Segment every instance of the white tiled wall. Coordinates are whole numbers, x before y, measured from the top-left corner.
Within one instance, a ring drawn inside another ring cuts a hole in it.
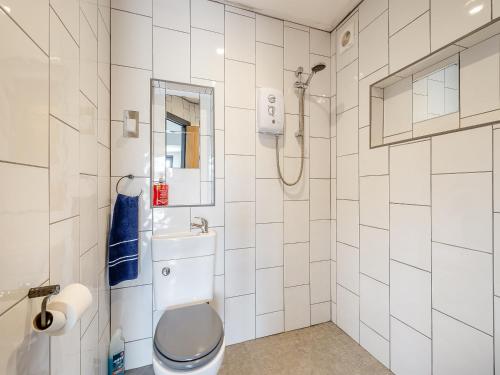
[[[109,290],[105,268],[106,244],[110,205],[110,2],[103,0],[55,0],[11,1],[3,1],[0,10],[0,33],[5,36],[1,41],[0,78],[1,84],[0,107],[3,117],[0,126],[1,141],[0,152],[0,232],[3,242],[0,258],[0,330],[2,334],[2,350],[0,356],[0,373],[13,375],[30,374],[53,375],[58,374],[107,375],[107,352],[110,334]],[[57,283],[63,286],[80,281],[90,289],[93,297],[92,305],[73,330],[63,336],[50,338],[33,332],[31,328],[32,317],[39,312],[41,299],[27,300],[27,288]]]
[[[364,0],[346,23],[354,21],[359,32],[353,48],[337,58],[337,95],[336,109],[338,142],[336,152],[337,189],[332,189],[332,202],[336,198],[336,247],[332,244],[332,259],[336,259],[336,291],[332,290],[332,301],[337,303],[335,316],[340,327],[396,374],[493,374],[494,326],[498,326],[498,303],[499,283],[494,292],[494,275],[499,273],[499,264],[493,256],[498,247],[499,226],[496,213],[500,208],[499,202],[498,168],[500,149],[498,125],[488,126],[377,149],[369,149],[369,85],[492,20],[491,1],[419,0]],[[461,107],[473,114],[497,109],[498,40],[494,38],[475,47],[463,59]],[[385,116],[393,135],[404,131],[404,124],[411,122],[411,111],[396,104]],[[493,76],[482,74],[490,66],[495,66]],[[331,37],[344,30],[341,24]],[[500,361],[497,349],[496,364]],[[336,126],[332,117],[332,130]]]
[[[215,86],[216,207],[150,209],[146,196],[141,217],[143,264],[150,262],[150,237],[156,230],[187,231],[194,216],[205,216],[218,234],[214,306],[224,320],[227,345],[331,320],[331,237],[331,194],[337,184],[331,178],[330,148],[335,145],[335,138],[330,139],[330,73],[336,70],[331,64],[331,34],[206,0],[147,1],[115,1],[111,5],[112,46],[111,51],[111,120],[111,189],[117,178],[129,173],[149,177],[149,78],[156,78]],[[286,131],[280,142],[280,164],[287,179],[295,178],[300,165],[300,149],[294,134],[298,127],[298,97],[293,85],[295,78],[293,73],[300,64],[307,74],[311,65],[319,62],[326,63],[327,68],[315,77],[306,98],[306,153],[304,176],[297,186],[284,188],[278,177],[275,159],[274,137],[256,133],[256,94],[257,87],[272,87],[285,92]],[[127,369],[151,363],[151,345],[155,322],[162,313],[151,310],[151,276],[136,283],[119,286],[111,291],[112,327],[127,326],[126,338]],[[120,120],[124,109],[138,109],[141,124],[140,139],[122,139]],[[147,177],[121,186],[129,192],[148,191]]]

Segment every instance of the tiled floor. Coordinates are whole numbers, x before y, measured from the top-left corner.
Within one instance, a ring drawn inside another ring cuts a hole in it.
[[[319,375],[386,375],[392,373],[377,361],[368,353],[336,326],[332,323],[326,323],[320,325],[238,344],[227,347],[223,365],[218,375],[272,375],[276,374]],[[148,367],[127,371],[127,375],[153,375],[152,367]]]

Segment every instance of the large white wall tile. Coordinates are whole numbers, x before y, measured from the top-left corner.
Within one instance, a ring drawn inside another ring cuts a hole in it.
[[[256,316],[256,338],[272,335],[283,332],[284,330],[284,311],[278,311],[272,313],[261,315]]]
[[[130,342],[125,343],[125,369],[127,370],[145,366],[152,362],[153,348],[153,339],[151,338]]]
[[[358,107],[346,111],[338,115],[337,120],[337,136],[338,140],[337,149],[337,155],[340,156],[352,154],[358,152]]]
[[[54,12],[51,9],[50,58],[50,113],[78,130],[79,98],[79,51],[78,46]]]
[[[423,375],[430,375],[432,372],[432,348],[431,339],[414,330],[410,327],[394,318],[391,318],[391,370],[396,374]]]
[[[255,109],[255,65],[238,61],[226,60],[225,67],[225,102],[226,106],[251,109]]]
[[[330,219],[330,196],[331,192],[330,187],[330,179],[310,179],[310,220],[325,220]]]
[[[337,221],[337,235],[338,241],[349,245],[359,247],[359,202],[346,200],[337,200],[337,208],[338,212]]]
[[[71,34],[74,40],[79,41],[79,15],[80,13],[79,0],[73,0],[69,1],[65,0],[50,0],[50,4],[51,8],[55,11],[66,27]],[[52,22],[51,25],[52,28]]]
[[[309,274],[309,243],[296,243],[294,244],[288,244],[284,245],[284,283],[285,287],[288,287],[300,285],[309,284],[310,275]]]
[[[219,3],[207,0],[193,0],[191,3],[191,26],[194,27],[219,33],[224,33],[224,5]]]
[[[116,9],[122,10],[133,13],[151,17],[152,15],[152,1],[122,0],[111,0],[111,8]]]
[[[337,287],[337,325],[357,342],[359,342],[359,297],[341,286]]]
[[[191,76],[194,77],[219,81],[224,81],[224,35],[204,30],[193,28],[191,32]]]
[[[396,204],[392,204],[390,208],[390,216],[391,220],[390,227],[391,253],[391,258],[410,265],[429,271],[431,271],[431,207]]]
[[[359,187],[358,164],[358,155],[349,155],[337,159],[337,187],[338,191],[337,195],[337,199],[342,199],[359,200]]]
[[[283,91],[283,48],[264,43],[256,43],[256,87],[268,87]]]
[[[372,176],[360,178],[360,224],[386,229],[389,229],[389,176]]]
[[[236,202],[234,203],[226,203],[225,212],[226,225],[225,228],[225,243],[226,249],[246,248],[255,246],[255,202]]]
[[[285,27],[284,30],[284,67],[286,70],[295,71],[301,65],[304,69],[304,73],[309,73],[309,32],[296,29],[297,28]]]
[[[79,136],[77,131],[56,119],[51,116],[50,120],[50,219],[52,223],[79,214],[79,153],[75,151],[79,149]]]
[[[155,26],[160,26],[166,28],[185,32],[189,32],[190,28],[190,3],[182,0],[153,0],[153,22]]]
[[[0,100],[0,112],[4,115],[0,127],[0,131],[3,135],[0,150],[0,160],[48,167],[48,151],[49,79],[49,59],[6,15],[2,13],[3,19],[0,25],[0,34],[9,36],[2,45],[2,58],[0,64],[0,78],[4,94]],[[26,73],[29,68],[29,74]]]
[[[389,34],[391,35],[395,33],[401,29],[406,26],[425,12],[428,11],[430,4],[428,0],[389,0],[389,12],[390,16],[389,21]]]
[[[284,239],[285,243],[305,242],[309,241],[309,201],[284,201]]]
[[[358,62],[356,61],[347,66],[337,73],[337,103],[336,108],[337,114],[341,114],[341,113],[358,105],[358,81],[359,77],[358,72]]]
[[[430,39],[429,35],[430,31],[429,24],[429,13],[427,12],[399,31],[391,36],[389,39],[389,67],[391,73],[395,72],[404,67],[412,63],[430,53]]]
[[[432,270],[433,307],[466,323],[489,334],[493,335],[493,302],[491,297],[493,293],[492,255],[437,243],[433,243]]]
[[[319,96],[310,96],[310,137],[317,137],[330,138],[330,99]]]
[[[497,68],[500,62],[500,38],[497,36],[486,40],[466,50],[460,54],[460,116],[465,117],[481,113],[498,109],[500,105],[500,74]]]
[[[359,249],[341,243],[337,243],[337,283],[354,293],[359,294]]]
[[[283,222],[283,184],[277,179],[256,179],[256,222],[259,223]]]
[[[284,44],[284,35],[283,21],[278,19],[257,14],[256,17],[256,39],[258,42],[262,42],[282,47]]]
[[[384,13],[376,19],[359,33],[359,72],[360,78],[366,77],[388,63],[388,13]],[[381,1],[382,5],[385,1]]]
[[[330,261],[324,261],[320,262],[314,262],[310,263],[310,282],[311,304],[316,304],[322,302],[328,302],[330,299],[330,270],[331,266]]]
[[[360,226],[360,272],[365,274],[375,279],[387,284],[389,283],[389,231],[365,226]]]
[[[81,12],[80,17],[80,58],[79,62],[80,74],[80,89],[95,106],[98,102],[97,93],[98,89],[97,89],[98,53],[97,39],[92,29],[85,16]]]
[[[3,182],[0,188],[0,235],[3,239],[4,243],[0,258],[0,277],[2,289],[8,291],[27,291],[29,285],[41,285],[49,276],[49,208],[48,173],[46,169],[22,166],[13,164],[0,163],[0,173]],[[0,308],[2,312],[24,296],[14,292],[12,296],[7,295],[0,300]],[[29,235],[25,232],[29,229]]]
[[[274,223],[270,224],[256,224],[256,269],[262,268],[275,267],[283,265],[283,223]]]
[[[432,30],[439,30],[439,32],[432,32],[431,37],[431,46],[434,51],[460,37],[489,22],[491,18],[491,1],[479,1],[469,2],[465,0],[430,0],[430,8],[432,16],[431,23]],[[445,23],[448,27],[439,27]]]
[[[111,331],[114,332],[116,328],[121,327],[125,341],[133,341],[145,338],[151,337],[152,327],[152,285],[144,285],[135,287],[115,289],[111,290]]]
[[[152,22],[151,18],[126,12],[115,10],[111,10],[111,36],[111,63],[125,66],[152,70],[152,49],[153,45],[152,40]]]
[[[383,114],[383,123],[384,121],[383,134],[384,137],[395,136],[412,130],[412,79],[409,77],[400,80],[384,89]]]
[[[255,144],[256,140],[255,125],[255,111],[245,109],[226,107],[225,120],[225,154],[244,155],[255,155]]]
[[[328,57],[331,56],[330,45],[331,44],[330,39],[331,36],[330,33],[315,29],[310,29],[310,51],[311,53]]]
[[[473,373],[488,374],[494,374],[493,363],[493,338],[479,331],[437,311],[433,310],[433,374],[439,375],[450,374],[464,375]]]
[[[284,306],[283,289],[283,267],[279,267],[275,268],[271,268],[258,270],[256,272],[256,314],[260,315],[261,314],[270,313],[283,310]]]
[[[389,360],[390,356],[390,343],[370,328],[364,324],[360,322],[360,345],[364,348],[373,356],[385,366],[389,368],[390,366]]]
[[[225,54],[226,58],[239,61],[251,63],[255,63],[255,19],[229,12],[225,12]]]
[[[190,60],[190,35],[187,33],[155,27],[153,29],[153,73],[155,78],[179,82],[190,82]],[[175,50],[175,54],[170,52]],[[169,48],[164,47],[169,45]]]
[[[255,248],[248,248],[246,249],[242,249],[226,251],[225,256],[225,297],[231,297],[249,294],[255,292]]]
[[[405,203],[426,205],[430,204],[430,167],[430,142],[426,141],[400,146],[390,147],[390,202]],[[413,167],[408,168],[409,164]]]
[[[255,201],[255,156],[226,155],[225,162],[225,198],[226,202],[243,201]]]
[[[79,204],[80,208],[80,253],[82,254],[93,246],[97,244],[98,240],[97,228],[98,220],[97,182],[97,178],[98,177],[80,174],[80,200]]]
[[[80,275],[79,282],[89,289],[92,297],[91,303],[88,309],[83,314],[81,318],[81,333],[85,332],[98,312],[98,305],[99,301],[98,297],[99,277],[99,260],[98,258],[99,254],[97,246],[95,246],[80,256]]]
[[[285,313],[285,330],[288,331],[306,327],[310,325],[310,294],[308,285],[286,288],[285,289],[284,295]]]
[[[79,282],[80,278],[79,270],[80,268],[80,254],[78,236],[79,238],[79,218],[76,217],[58,222],[50,226],[50,284],[60,284],[62,288],[72,283]]]
[[[149,102],[150,92],[150,86],[149,82],[152,77],[151,71],[118,66],[111,66],[111,92],[113,92],[111,99],[111,119],[117,121],[123,121],[125,110],[133,110],[139,112],[139,121],[143,123],[149,123],[150,101]]]
[[[391,261],[390,268],[391,275],[390,284],[391,289],[390,298],[390,307],[391,315],[402,321],[428,337],[431,337],[431,273],[411,267],[395,261]]]
[[[97,175],[98,161],[97,136],[98,128],[97,109],[93,103],[85,96],[81,93],[80,98],[80,114],[79,118],[80,126],[79,128],[80,132],[79,146],[80,154],[79,165],[80,163],[80,173],[83,173],[93,175]]]
[[[475,129],[448,134],[432,138],[432,173],[448,173],[465,172],[488,171],[492,170],[492,128],[488,126]]]
[[[374,330],[380,335],[389,341],[389,286],[364,275],[360,275],[360,320],[369,327]]]
[[[453,245],[491,252],[492,248],[492,173],[472,173],[465,174],[434,175],[432,182],[433,186],[432,231],[433,240]]]
[[[123,137],[123,122],[113,121],[111,125],[111,149],[113,153],[111,161],[111,176],[122,176],[132,174],[137,177],[149,177],[150,169],[150,126],[147,124],[139,124],[139,138]]]
[[[225,339],[227,345],[235,344],[244,341],[250,340],[255,338],[255,294],[245,295],[245,296],[230,298],[226,299],[225,304]]]
[[[315,261],[330,260],[330,240],[331,224],[329,220],[318,220],[310,222],[310,260]]]
[[[321,302],[323,303],[319,303],[311,305],[311,325],[314,325],[327,322],[331,320],[331,303],[329,302]]]
[[[359,129],[359,176],[376,175],[388,174],[389,166],[388,147],[383,147],[372,149],[369,148],[370,134],[369,135],[370,127],[366,127],[362,129]]]
[[[388,8],[388,0],[366,0],[361,3],[359,7],[359,29],[362,31]]]

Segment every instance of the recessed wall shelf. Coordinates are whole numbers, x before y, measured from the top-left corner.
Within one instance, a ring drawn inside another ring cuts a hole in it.
[[[370,86],[370,147],[373,148],[470,128],[487,125],[500,121],[500,20],[486,25],[400,70],[375,83]]]

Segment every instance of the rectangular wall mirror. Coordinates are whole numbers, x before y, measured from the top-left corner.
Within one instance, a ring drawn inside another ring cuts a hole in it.
[[[214,119],[214,89],[209,87],[152,79],[151,83],[152,149],[152,178],[152,205],[173,207],[180,206],[207,206],[215,204]],[[168,203],[159,204],[154,198],[154,189],[165,184]]]
[[[370,144],[372,148],[460,130],[466,128],[481,126],[500,121],[500,21],[496,21],[446,46],[413,64],[394,73],[370,86]]]

